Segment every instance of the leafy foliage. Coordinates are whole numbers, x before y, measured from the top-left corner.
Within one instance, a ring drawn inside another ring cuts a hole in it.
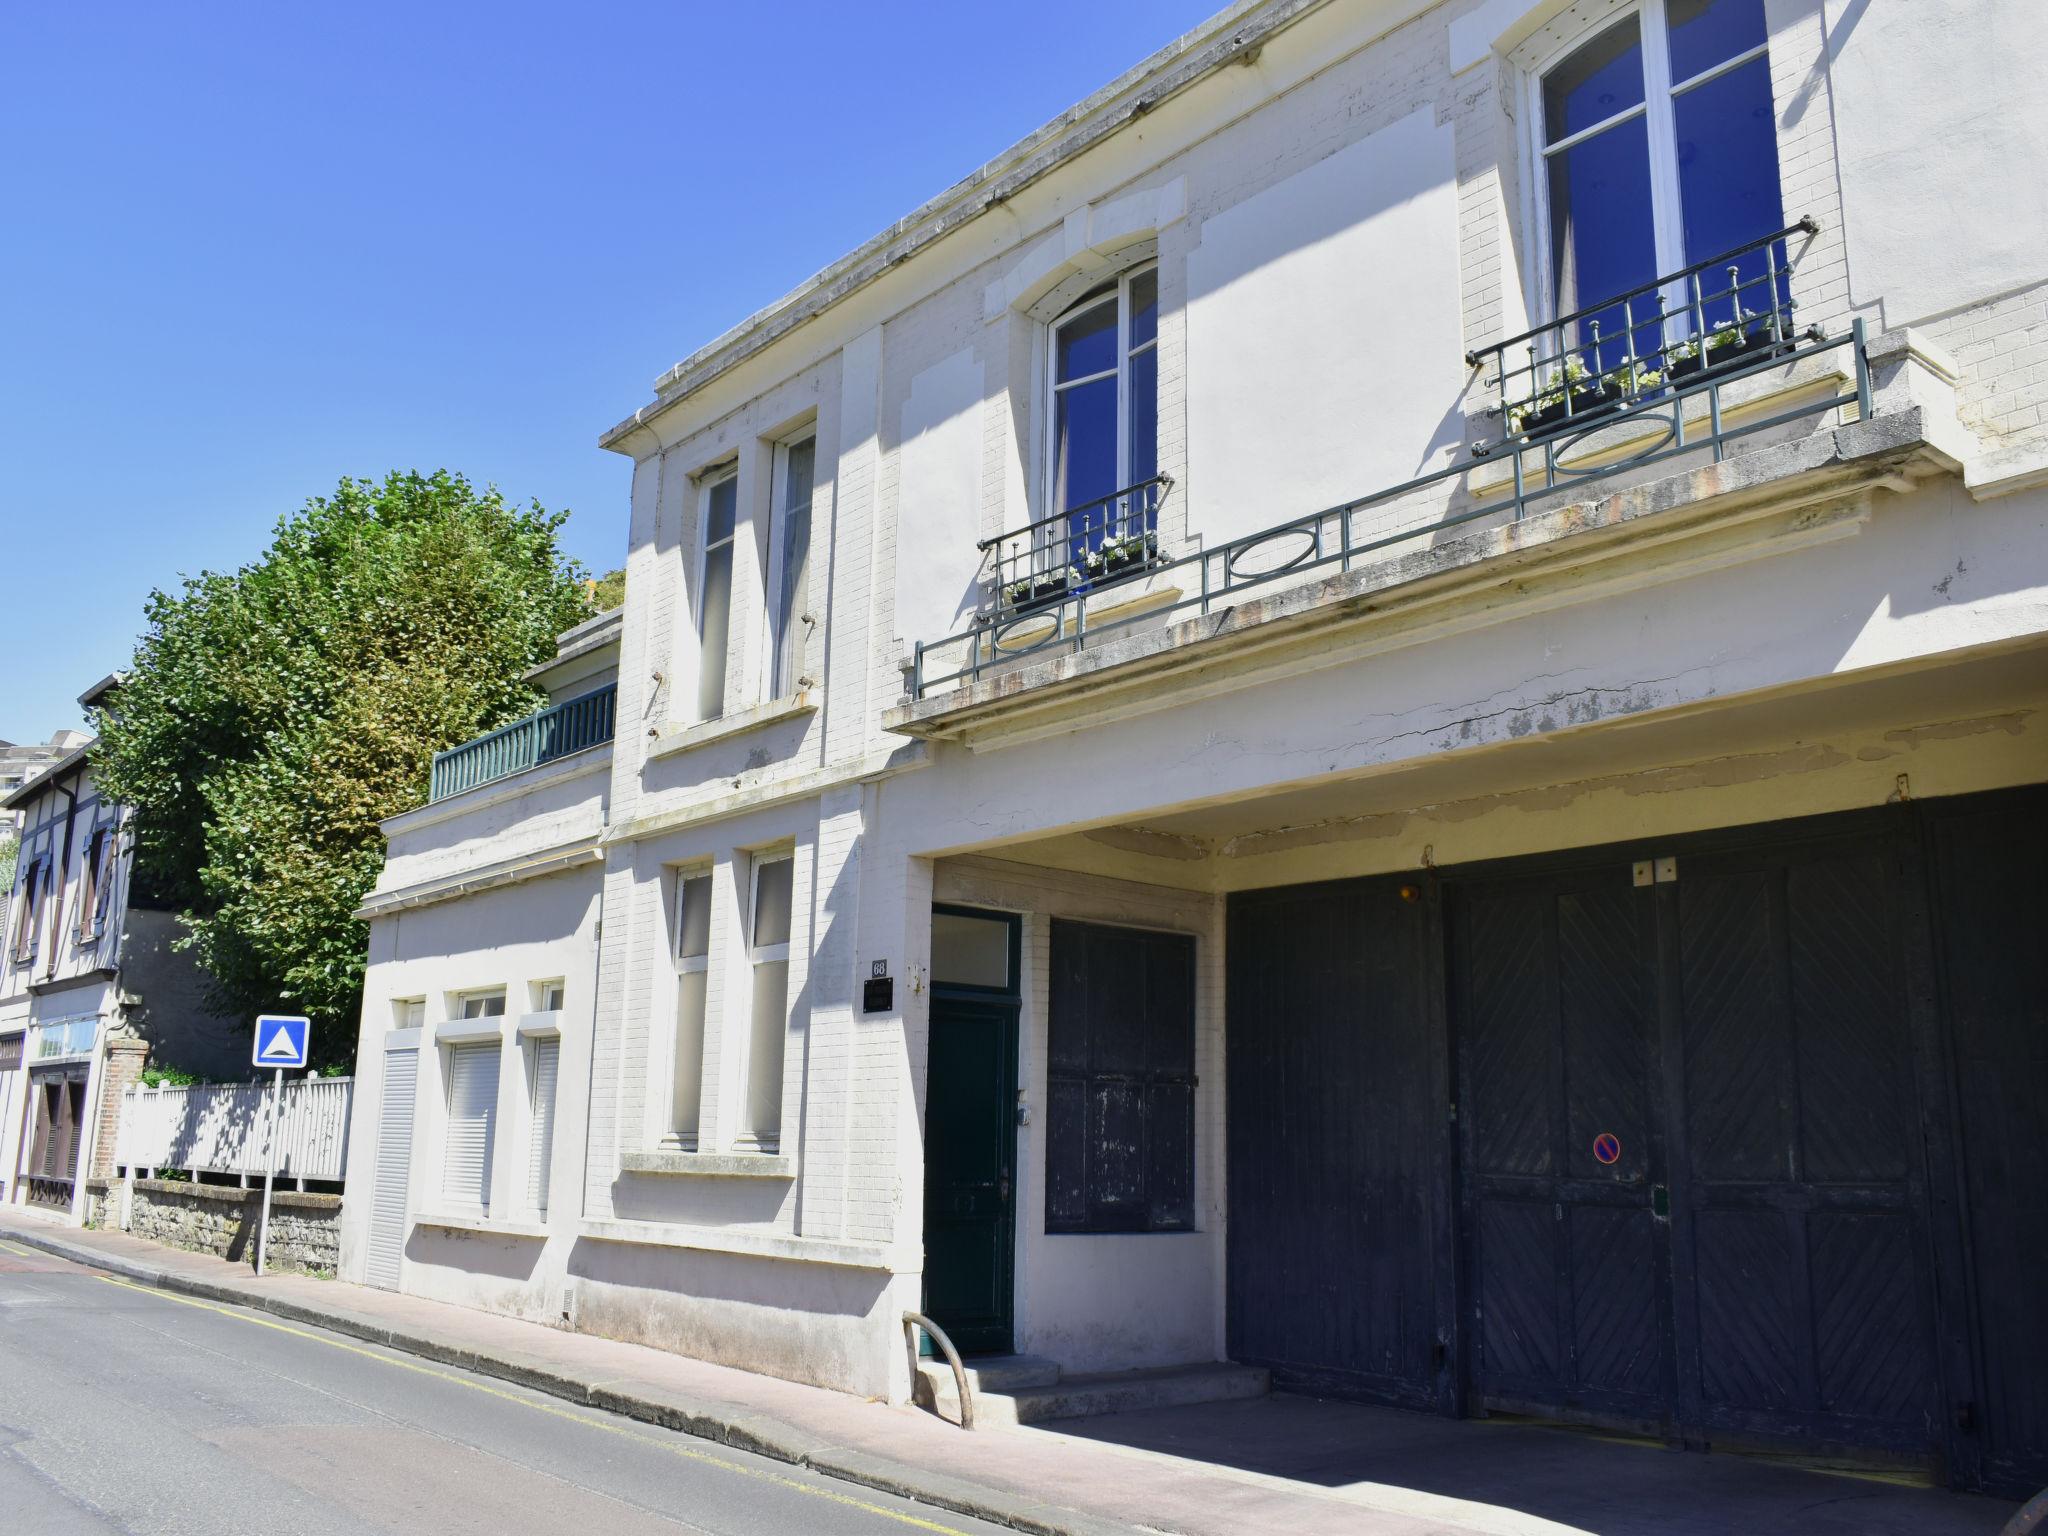
[[[442,471],[346,481],[279,522],[270,549],[242,571],[187,578],[181,593],[154,592],[132,667],[110,711],[101,713],[94,771],[102,788],[136,808],[138,899],[181,911],[191,946],[214,982],[212,1004],[227,1014],[300,1011],[315,1019],[318,1054],[331,1061],[351,1055],[365,962],[366,928],[352,916],[383,864],[382,820],[423,802],[432,754],[526,714],[545,701],[520,674],[552,653],[554,636],[591,614],[581,569],[558,552],[555,535],[565,515],[508,505],[494,487],[479,492],[460,476]]]
[[[606,612],[621,606],[625,600],[626,572],[622,567],[596,579],[590,584],[590,598],[594,612]]]
[[[18,837],[12,833],[0,833],[0,891],[10,891],[16,874],[19,847]]]

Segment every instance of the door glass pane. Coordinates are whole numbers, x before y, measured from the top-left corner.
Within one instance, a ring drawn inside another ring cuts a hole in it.
[[[756,948],[788,944],[790,937],[793,873],[793,860],[785,858],[757,864],[755,905],[751,943]]]
[[[814,439],[791,445],[786,451],[784,501],[781,517],[781,585],[777,607],[779,633],[777,638],[774,691],[778,696],[793,690],[801,671],[805,626],[800,622],[808,599],[808,555],[816,444]]]
[[[1679,85],[1712,66],[1767,42],[1764,0],[1667,0],[1666,19],[1670,44],[1671,80]]]
[[[1784,227],[1780,195],[1774,112],[1767,57],[1760,57],[1673,99],[1687,263],[1704,261]],[[1773,309],[1767,253],[1750,252],[1739,264],[1740,304],[1752,314]],[[1700,273],[1705,325],[1695,320],[1690,329],[1709,329],[1730,319],[1736,301],[1725,266]]]
[[[678,931],[677,953],[679,960],[708,955],[708,943],[711,901],[711,878],[708,874],[684,878],[679,883],[682,908]]]
[[[1008,990],[1011,986],[1010,965],[1010,923],[1004,919],[934,912],[932,919],[932,974],[934,982]]]
[[[1118,472],[1117,382],[1114,376],[1065,389],[1056,395],[1055,424],[1054,506],[1059,510],[1086,508],[1072,526],[1075,555],[1089,545],[1085,535],[1091,529],[1098,544],[1106,508],[1087,506],[1121,488]]]
[[[737,485],[736,477],[729,476],[712,487],[707,495],[704,542],[708,546],[732,537],[735,525]]]
[[[1157,475],[1157,348],[1150,348],[1131,357],[1129,364],[1129,435],[1131,460],[1129,484],[1136,485]],[[1127,520],[1134,507],[1123,509]]]
[[[1551,145],[1645,101],[1639,23],[1633,16],[1597,35],[1554,68],[1544,79],[1544,114],[1545,142]]]
[[[674,1039],[670,1131],[686,1144],[693,1144],[698,1134],[708,973],[702,969],[683,973],[678,980],[678,1004]]]
[[[748,1071],[747,1121],[742,1133],[750,1135],[766,1150],[779,1141],[779,1131],[785,1038],[788,1024],[788,962],[767,960],[754,966],[752,1025]]]
[[[1156,267],[1134,277],[1129,282],[1130,303],[1129,346],[1134,350],[1156,340],[1158,316],[1158,275]]]
[[[708,551],[705,559],[704,590],[701,596],[701,635],[698,716],[704,720],[719,718],[723,711],[729,631],[729,612],[732,562],[732,546],[730,540]]]
[[[1645,118],[1640,116],[1549,157],[1551,253],[1556,311],[1561,314],[1596,304],[1657,278]],[[1578,334],[1564,339],[1592,372],[1614,368],[1628,355],[1628,330],[1633,323],[1638,354],[1656,350],[1655,295],[1638,297],[1627,316],[1617,303],[1580,322]],[[1595,324],[1601,340],[1594,346]]]
[[[1063,323],[1057,333],[1057,381],[1064,382],[1114,370],[1116,366],[1116,337],[1117,299],[1112,296],[1092,308]]]

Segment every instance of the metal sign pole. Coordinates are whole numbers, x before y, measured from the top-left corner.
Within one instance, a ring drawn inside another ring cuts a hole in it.
[[[265,1272],[268,1230],[276,1162],[276,1131],[280,1105],[283,1067],[275,1070],[266,1141],[266,1165],[257,1248],[255,1272],[260,1278]]]

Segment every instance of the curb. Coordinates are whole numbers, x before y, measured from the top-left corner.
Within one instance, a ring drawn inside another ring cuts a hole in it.
[[[803,1468],[845,1482],[1035,1536],[1128,1536],[1129,1528],[1046,1503],[1005,1494],[960,1479],[837,1445],[787,1422],[734,1405],[677,1398],[664,1401],[608,1388],[603,1381],[585,1381],[510,1355],[456,1348],[427,1335],[395,1329],[340,1309],[322,1309],[155,1267],[12,1224],[0,1226],[0,1235],[28,1247],[164,1291],[249,1308],[524,1387],[592,1408]]]

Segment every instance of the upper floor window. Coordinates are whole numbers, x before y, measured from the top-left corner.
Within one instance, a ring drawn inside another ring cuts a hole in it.
[[[42,898],[47,882],[48,859],[36,859],[27,864],[21,881],[12,950],[15,963],[25,964],[34,958],[37,950],[38,928]]]
[[[108,896],[112,842],[111,829],[101,828],[93,834],[82,871],[78,895],[76,936],[79,942],[87,942],[97,937],[101,930]]]
[[[1585,308],[1778,231],[1784,226],[1763,0],[1640,0],[1633,10],[1576,47],[1543,74],[1538,103],[1548,226],[1548,297],[1555,315]],[[1600,369],[1613,369],[1635,354],[1736,319],[1736,311],[1769,312],[1777,302],[1764,281],[1769,255],[1760,249],[1744,258],[1734,285],[1725,270],[1702,274],[1700,313],[1690,313],[1694,295],[1682,287],[1664,291],[1666,320],[1660,325],[1653,295],[1603,308],[1567,341]]]
[[[816,437],[809,437],[776,446],[774,455],[773,504],[775,510],[770,580],[775,599],[771,612],[770,698],[778,698],[795,692],[804,671],[804,649],[808,628],[804,621],[808,604],[811,508],[815,476]]]
[[[1158,469],[1158,276],[1156,266],[1148,265],[1125,274],[1081,300],[1050,327],[1049,515],[1066,514],[1064,552],[1056,536],[1044,546],[1056,565],[1061,554],[1078,569],[1105,541],[1150,533],[1156,513],[1151,497],[1115,494],[1154,478]]]
[[[464,995],[459,1001],[459,1017],[465,1020],[500,1017],[506,1014],[506,995],[501,989]]]
[[[708,475],[701,486],[700,523],[701,533],[697,612],[700,647],[697,710],[699,720],[715,719],[724,714],[730,630],[734,546],[738,499],[737,467],[728,467]]]

